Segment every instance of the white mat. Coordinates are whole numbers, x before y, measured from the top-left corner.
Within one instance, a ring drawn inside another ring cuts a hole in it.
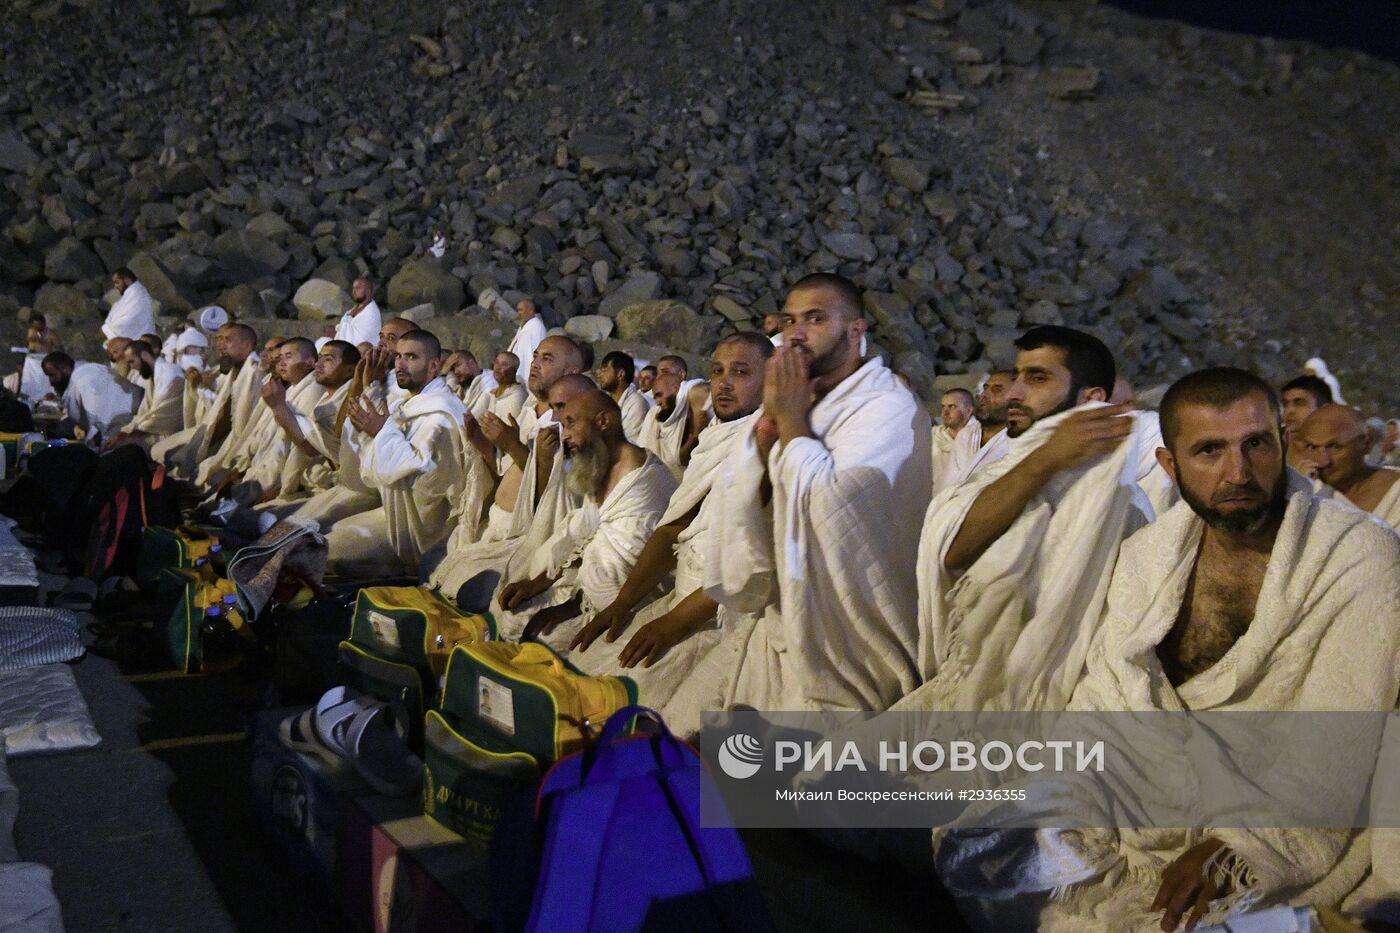
[[[64,933],[60,908],[52,889],[51,873],[48,868],[35,863],[13,862],[0,865],[0,933]]]
[[[0,673],[0,734],[9,757],[91,747],[100,743],[101,739],[92,722],[87,705],[78,688],[71,669],[64,664],[49,664]]]

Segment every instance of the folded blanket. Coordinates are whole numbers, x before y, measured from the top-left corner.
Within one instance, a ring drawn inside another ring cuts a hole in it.
[[[81,656],[84,651],[80,637],[80,624],[76,615],[69,610],[25,607],[0,607],[0,671],[11,671],[39,665],[65,662]]]
[[[0,673],[0,736],[10,757],[91,747],[100,743],[101,739],[92,722],[88,709],[70,668],[63,664],[48,664]]]

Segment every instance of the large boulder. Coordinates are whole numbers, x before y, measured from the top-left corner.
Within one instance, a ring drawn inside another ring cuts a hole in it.
[[[443,268],[435,258],[427,257],[406,262],[388,283],[388,306],[394,310],[404,310],[426,303],[432,304],[439,314],[451,314],[463,306],[464,291],[462,282]]]
[[[299,319],[319,321],[338,320],[353,304],[351,297],[337,283],[323,279],[313,278],[302,284],[293,296],[292,301],[298,312]]]
[[[128,267],[156,301],[166,310],[181,313],[187,313],[194,308],[194,298],[184,283],[177,278],[174,273],[149,253],[143,252],[134,255],[128,263]]]
[[[596,343],[609,337],[614,328],[614,320],[600,315],[578,315],[565,322],[563,329],[568,336],[590,343]]]
[[[265,318],[269,315],[269,308],[262,294],[251,285],[241,284],[225,290],[216,303],[228,312],[232,320],[243,322]]]
[[[250,230],[229,230],[214,239],[214,249],[217,260],[226,272],[230,284],[246,282],[272,275],[282,270],[290,260],[290,254],[268,238]]]
[[[66,237],[49,250],[45,258],[44,273],[50,280],[60,282],[76,282],[103,277],[106,270],[100,258],[79,240],[73,237]]]
[[[634,303],[622,309],[616,316],[618,338],[622,340],[639,340],[649,344],[697,353],[706,351],[714,336],[709,325],[693,310],[680,302],[663,300]]]
[[[18,134],[11,130],[0,132],[0,171],[5,171],[21,173],[26,172],[39,162],[37,155]]]
[[[61,336],[67,341],[70,332],[76,329],[80,331],[96,330],[100,316],[96,301],[71,285],[50,283],[40,287],[35,295],[33,310],[44,315],[50,326],[63,332]]]
[[[654,272],[644,271],[631,274],[625,281],[603,299],[599,306],[598,314],[615,319],[623,309],[633,304],[649,302],[656,298],[660,289],[660,275]]]

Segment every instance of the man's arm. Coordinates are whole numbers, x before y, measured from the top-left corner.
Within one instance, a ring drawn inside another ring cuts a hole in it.
[[[523,469],[529,456],[529,448],[521,441],[518,424],[513,418],[502,420],[492,412],[486,412],[477,420],[484,435],[497,449],[509,456],[518,468]]]
[[[1128,406],[1108,406],[1071,414],[1061,423],[1047,441],[979,494],[950,545],[943,562],[947,571],[958,572],[966,570],[1011,526],[1027,505],[1056,474],[1116,448],[1132,431],[1133,419],[1124,415],[1130,410]]]
[[[601,635],[606,633],[609,641],[615,641],[631,622],[635,608],[676,566],[675,544],[680,534],[693,520],[699,509],[698,505],[691,512],[678,521],[657,527],[644,547],[617,596],[609,605],[598,612],[578,634],[570,646],[570,650],[585,650]]]
[[[318,458],[322,454],[306,438],[295,413],[286,400],[286,388],[278,379],[271,379],[262,387],[261,394],[262,400],[269,408],[274,420],[296,447],[312,458]]]
[[[701,590],[695,590],[665,614],[641,627],[619,655],[619,666],[629,668],[640,664],[649,668],[669,650],[697,631],[716,614],[719,605]]]
[[[687,397],[688,409],[686,434],[679,455],[679,461],[683,467],[688,464],[694,450],[698,445],[700,434],[709,423],[709,417],[704,407],[709,397],[709,385],[696,385],[690,390]]]

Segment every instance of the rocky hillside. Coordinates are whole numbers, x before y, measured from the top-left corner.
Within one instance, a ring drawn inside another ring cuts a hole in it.
[[[17,0],[0,12],[0,327],[36,308],[94,335],[108,270],[130,264],[172,317],[215,301],[242,317],[314,320],[341,307],[337,288],[298,289],[310,278],[347,286],[358,270],[377,277],[381,303],[425,319],[458,341],[488,342],[506,327],[498,316],[518,292],[532,294],[571,331],[701,351],[720,334],[753,326],[798,275],[838,268],[864,287],[875,341],[926,392],[935,377],[1007,361],[1012,337],[1028,323],[1056,321],[1090,327],[1111,343],[1134,381],[1156,384],[1196,364],[1239,361],[1280,379],[1320,352],[1357,399],[1400,402],[1393,327],[1400,322],[1400,276],[1393,258],[1400,227],[1400,69],[1358,54],[1142,20],[1083,1],[963,2],[516,0],[453,5],[310,0],[293,14],[270,0],[141,0],[120,9],[87,0]],[[436,230],[449,240],[443,261],[423,257]]]

